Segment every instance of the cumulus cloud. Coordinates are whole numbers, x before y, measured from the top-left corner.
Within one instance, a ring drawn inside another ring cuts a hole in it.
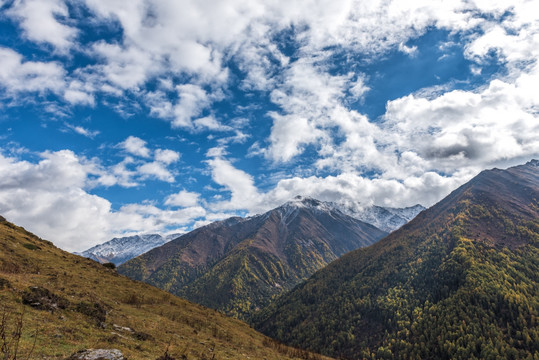
[[[498,80],[493,80],[486,89],[478,92],[452,91],[430,100],[410,95],[388,103],[383,126],[394,134],[393,140],[401,151],[414,151],[423,159],[430,161],[433,167],[453,171],[456,164],[460,167],[472,165],[492,164],[501,160],[536,155],[539,151],[539,143],[534,139],[539,131],[539,119],[530,106],[528,92],[539,90],[526,81],[530,74],[526,74],[525,86],[520,86],[519,78],[515,83],[511,84]]]
[[[227,201],[217,202],[210,205],[211,208],[217,210],[228,210],[245,209],[250,204],[257,201],[259,195],[258,190],[254,184],[253,177],[247,173],[233,166],[228,160],[221,158],[215,158],[207,160],[212,172],[212,178],[214,182],[224,187],[225,190],[230,193],[230,200]]]
[[[441,175],[433,171],[423,171],[415,175],[409,175],[400,179],[391,177],[369,178],[361,175],[356,172],[343,172],[338,175],[299,177],[292,177],[280,180],[270,189],[265,192],[260,191],[256,186],[253,177],[244,171],[237,168],[229,161],[222,158],[208,160],[212,173],[212,180],[225,189],[225,197],[208,203],[208,207],[215,211],[223,210],[230,211],[245,210],[251,215],[267,211],[284,203],[299,194],[313,197],[325,201],[347,202],[356,204],[360,203],[365,206],[374,205],[401,207],[410,206],[419,203],[425,206],[431,206],[460,185],[469,180],[482,169],[475,167],[470,167],[457,171],[450,175]]]
[[[0,47],[0,87],[4,89],[9,95],[13,96],[21,92],[36,92],[40,94],[45,94],[49,92],[60,94],[66,85],[64,80],[66,73],[62,66],[55,62],[24,61],[22,55],[10,49]]]
[[[327,143],[331,136],[327,130],[336,126],[336,119],[331,114],[337,108],[341,107],[341,101],[348,86],[348,76],[331,75],[327,72],[319,70],[312,62],[297,62],[291,65],[286,71],[284,83],[270,94],[272,102],[279,105],[283,111],[269,113],[274,122],[269,139],[270,145],[266,153],[267,157],[275,161],[289,161],[295,156],[302,153],[306,146],[312,144]],[[350,87],[357,93],[361,92],[356,83]]]
[[[49,62],[35,61],[25,61],[22,55],[11,49],[0,47],[0,89],[9,97],[22,99],[30,93],[35,93],[44,99],[46,95],[54,94],[62,98],[72,105],[88,105],[93,106],[95,101],[92,86],[88,84],[83,84],[79,81],[70,79],[65,69],[60,63],[53,61]]]
[[[146,141],[134,136],[129,136],[125,141],[119,144],[119,146],[126,150],[128,153],[145,158],[150,158],[150,151],[146,145]]]
[[[208,95],[204,89],[196,85],[187,84],[177,86],[179,101],[174,108],[174,113],[175,117],[172,124],[176,127],[184,127],[189,128],[193,127],[192,118],[199,116],[202,112],[210,103]]]
[[[210,115],[205,117],[194,120],[194,124],[197,129],[207,129],[213,131],[229,131],[234,130],[230,127],[222,124],[218,122],[218,120],[212,115]]]
[[[169,183],[174,182],[174,175],[166,167],[166,165],[158,161],[153,161],[155,162],[150,162],[140,165],[137,169],[138,174],[140,174],[142,180],[154,178],[162,181],[169,182]]]
[[[107,185],[118,185],[126,187],[138,186],[140,182],[148,179],[152,179],[171,183],[175,181],[174,172],[169,169],[170,165],[176,162],[180,159],[181,154],[173,150],[167,149],[156,149],[154,152],[147,147],[147,142],[135,136],[130,136],[125,140],[116,146],[123,149],[129,154],[137,156],[137,159],[130,156],[125,157],[123,161],[111,167],[113,169],[102,177],[108,180]],[[147,161],[153,154],[154,161]]]
[[[178,161],[180,158],[180,154],[177,152],[172,150],[166,149],[156,149],[154,155],[155,161],[160,162],[168,165]]]
[[[7,15],[18,20],[21,27],[24,31],[24,35],[30,40],[39,43],[47,43],[55,47],[58,51],[65,52],[71,47],[78,33],[77,29],[62,23],[59,18],[69,18],[68,8],[63,0],[15,0],[11,8],[7,11]]]
[[[407,46],[406,44],[402,43],[400,43],[398,47],[399,51],[400,51],[412,57],[416,55],[418,50],[417,46]]]
[[[47,152],[40,154],[41,159],[35,163],[21,160],[0,155],[0,171],[3,175],[0,179],[0,213],[8,219],[47,239],[54,241],[61,248],[72,251],[80,251],[114,237],[138,232],[165,231],[171,228],[181,228],[204,216],[206,211],[195,204],[176,210],[164,210],[150,204],[128,204],[114,212],[109,201],[101,197],[87,192],[92,182],[90,177],[100,175],[96,165],[68,150],[54,152]]]
[[[138,90],[140,86],[144,84],[158,68],[158,61],[149,53],[135,46],[131,46],[126,48],[116,44],[111,44],[101,41],[94,44],[92,49],[96,56],[104,60],[105,64],[98,65],[90,69],[103,76],[104,79],[107,79],[109,84],[118,89],[123,90],[127,89],[132,90]]]
[[[181,190],[181,191],[175,194],[168,196],[165,201],[165,205],[180,207],[184,208],[193,207],[199,204],[200,194],[195,192],[190,192],[185,190]]]

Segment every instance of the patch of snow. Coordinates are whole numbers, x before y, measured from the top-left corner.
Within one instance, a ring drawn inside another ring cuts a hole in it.
[[[111,262],[118,266],[119,265],[150,250],[154,248],[162,245],[180,236],[182,234],[174,234],[164,237],[158,234],[145,234],[139,235],[118,238],[114,238],[102,244],[97,245],[80,253],[75,254],[92,259],[102,263]]]

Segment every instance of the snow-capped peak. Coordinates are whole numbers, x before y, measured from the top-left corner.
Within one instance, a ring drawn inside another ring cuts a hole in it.
[[[287,223],[294,219],[300,209],[308,209],[312,211],[317,212],[330,213],[336,211],[335,207],[334,207],[329,203],[325,202],[309,197],[298,195],[291,200],[282,205],[275,210],[279,212],[284,222]]]
[[[374,205],[366,206],[358,202],[343,201],[339,202],[325,202],[306,196],[299,195],[277,208],[284,222],[287,223],[294,219],[300,209],[308,209],[315,212],[321,212],[335,216],[336,212],[345,214],[349,216],[370,224],[378,228],[387,232],[391,232],[399,228],[411,220],[420,212],[426,208],[418,204],[410,207],[400,208],[383,207]]]
[[[384,231],[391,232],[396,230],[416,217],[419,213],[426,208],[419,204],[410,207],[400,208],[383,207],[374,205],[368,206],[363,206],[359,203],[349,203],[334,203],[334,206],[340,209],[343,213],[375,226]]]
[[[111,240],[93,247],[80,253],[75,253],[77,254],[97,261],[102,263],[109,262],[119,265],[154,248],[162,245],[180,236],[182,234],[171,234],[164,237],[158,234],[141,234],[143,235],[138,235],[116,238],[111,239]]]

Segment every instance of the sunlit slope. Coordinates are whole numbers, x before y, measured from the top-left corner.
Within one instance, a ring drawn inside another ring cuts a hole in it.
[[[43,358],[62,359],[80,349],[95,348],[118,348],[130,359],[154,359],[163,355],[168,346],[168,353],[178,359],[270,359],[293,358],[306,353],[280,346],[237,320],[228,318],[212,310],[188,302],[149,285],[131,280],[93,261],[70,254],[0,218],[0,313],[6,316],[5,328],[8,337],[14,337],[12,330],[17,327],[18,314],[23,313],[23,334],[20,342],[19,357],[25,359],[36,338],[36,344],[31,358]]]

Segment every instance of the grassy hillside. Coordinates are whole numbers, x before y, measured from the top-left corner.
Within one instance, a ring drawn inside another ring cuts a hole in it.
[[[374,245],[348,254],[322,270],[260,314],[256,322],[260,330],[285,342],[334,356],[354,359],[538,359],[539,354],[539,172],[535,163],[506,170],[495,170],[484,172],[429,210],[425,211],[409,224]]]
[[[258,333],[242,322],[228,318],[212,310],[191,303],[143,283],[131,280],[93,261],[70,254],[0,218],[0,349],[4,344],[11,348],[11,356],[6,357],[7,349],[0,356],[11,360],[16,342],[8,343],[17,337],[18,324],[23,324],[18,357],[25,358],[33,346],[32,358],[62,359],[79,350],[90,348],[118,348],[130,359],[155,359],[164,354],[167,348],[170,355],[177,359],[249,359],[318,358],[318,356],[282,346]],[[6,342],[2,342],[2,331],[6,336]]]

